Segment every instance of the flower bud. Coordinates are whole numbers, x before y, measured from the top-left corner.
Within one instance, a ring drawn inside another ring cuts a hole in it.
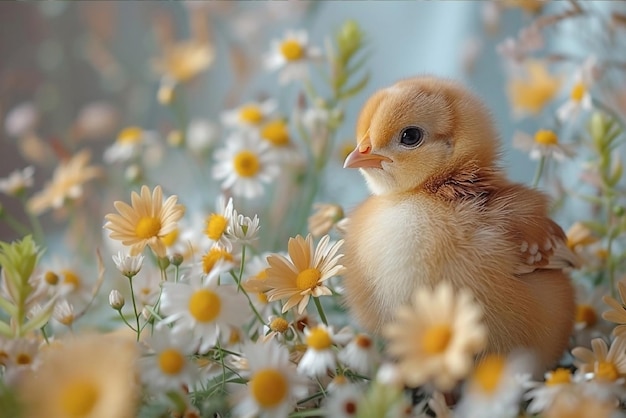
[[[123,296],[118,290],[114,289],[110,292],[109,297],[109,303],[110,305],[113,309],[118,311],[122,309],[125,303],[124,297]]]
[[[171,264],[172,264],[177,267],[181,265],[184,259],[183,255],[179,253],[176,253],[172,255],[170,259]]]

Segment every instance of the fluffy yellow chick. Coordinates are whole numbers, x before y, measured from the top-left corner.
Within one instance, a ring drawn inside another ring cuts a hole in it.
[[[547,198],[540,192],[509,181],[498,166],[499,138],[487,108],[476,96],[456,82],[432,77],[417,77],[401,81],[374,94],[365,104],[357,123],[357,147],[346,159],[344,167],[359,168],[373,194],[350,214],[345,239],[345,283],[347,304],[363,327],[375,334],[391,320],[398,306],[408,303],[416,288],[435,284],[446,279],[456,287],[470,289],[482,306],[489,333],[486,352],[508,353],[521,348],[532,351],[537,357],[539,367],[546,367],[557,361],[565,349],[572,330],[575,307],[573,286],[564,270],[577,265],[577,257],[567,248],[565,235],[561,228],[547,216]]]

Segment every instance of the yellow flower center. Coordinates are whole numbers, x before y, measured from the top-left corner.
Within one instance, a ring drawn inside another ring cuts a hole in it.
[[[449,325],[445,324],[441,324],[439,325],[433,325],[426,330],[421,340],[422,349],[429,355],[440,354],[446,350],[452,338],[452,331]]]
[[[263,119],[263,114],[259,106],[252,104],[246,105],[241,107],[239,111],[239,118],[244,122],[251,124],[259,124]]]
[[[514,107],[536,113],[540,112],[543,108],[558,92],[560,85],[560,81],[558,77],[553,77],[549,72],[544,64],[536,61],[532,61],[527,64],[528,75],[528,79],[513,79],[508,86],[509,94]]]
[[[143,216],[139,221],[136,226],[135,231],[136,237],[143,239],[147,239],[158,236],[161,229],[161,222],[159,218],[155,217],[147,216]]]
[[[30,355],[26,353],[19,353],[16,357],[16,363],[20,365],[27,365],[32,363],[32,359]]]
[[[189,305],[188,307],[191,314],[198,322],[209,322],[214,320],[219,314],[221,310],[221,300],[218,294],[208,289],[200,289],[193,294],[189,301]]]
[[[577,305],[576,310],[576,314],[575,321],[578,323],[584,323],[586,327],[590,327],[596,324],[598,319],[597,314],[595,310],[591,305],[585,304],[580,304],[582,305]]]
[[[288,130],[286,122],[282,120],[278,119],[268,123],[262,128],[261,133],[262,138],[268,141],[272,144],[276,146],[284,146],[288,144],[290,139]]]
[[[486,393],[493,393],[497,388],[502,376],[505,366],[505,360],[502,356],[493,355],[485,358],[478,364],[474,372],[473,379],[476,384]]]
[[[543,145],[558,145],[558,137],[553,131],[549,130],[540,130],[536,132],[534,139],[536,143]]]
[[[47,271],[44,276],[44,279],[46,283],[53,286],[57,284],[59,279],[58,275],[51,271]]]
[[[176,229],[160,238],[162,239],[161,240],[166,247],[170,247],[176,242],[179,235],[179,231],[177,227]]]
[[[319,270],[315,268],[309,268],[299,273],[296,278],[296,285],[299,290],[303,290],[312,289],[316,287],[320,278],[321,278],[321,274]]]
[[[131,126],[124,129],[118,134],[117,141],[122,144],[134,144],[140,142],[143,132],[141,128],[135,126]]]
[[[86,381],[77,381],[65,386],[62,390],[60,398],[60,408],[64,413],[65,416],[72,417],[86,417],[92,412],[97,403],[100,396],[99,390],[92,382]]]
[[[372,341],[370,337],[364,334],[358,334],[355,338],[355,344],[359,347],[363,349],[368,349],[372,346]]]
[[[266,294],[262,292],[258,292],[260,293],[257,293],[257,300],[262,303],[265,304],[269,303],[269,302],[268,298]]]
[[[257,371],[250,381],[250,388],[252,396],[259,405],[264,408],[271,408],[277,406],[284,400],[288,392],[288,382],[282,373],[277,370],[268,368]]]
[[[218,214],[212,213],[206,222],[207,226],[205,232],[208,237],[214,241],[218,241],[225,231],[228,224],[227,219],[223,216]]]
[[[585,86],[584,84],[579,82],[573,87],[570,93],[570,97],[572,101],[580,102],[583,98],[585,94],[586,90]]]
[[[75,289],[79,289],[81,286],[81,280],[79,276],[77,274],[70,270],[63,270],[62,272],[64,279],[63,278],[63,283],[72,285]]]
[[[291,39],[287,39],[281,43],[280,47],[280,51],[283,56],[289,61],[293,61],[302,59],[304,55],[304,50],[301,44],[297,40]]]
[[[594,369],[596,379],[601,381],[612,382],[618,379],[619,375],[619,372],[616,367],[612,362],[601,361],[596,363]]]
[[[306,344],[311,348],[318,350],[323,350],[328,349],[332,345],[332,341],[330,336],[327,331],[320,327],[316,327],[311,330],[306,340]]]
[[[203,264],[203,269],[204,273],[208,274],[213,268],[218,261],[223,260],[231,262],[233,261],[233,256],[227,250],[215,247],[208,251],[202,258]]]
[[[230,332],[228,343],[231,345],[237,344],[237,343],[241,342],[241,335],[238,329],[235,328],[231,328],[231,334]]]
[[[170,348],[161,352],[158,356],[158,363],[160,368],[162,372],[168,375],[177,375],[183,369],[185,362],[185,358],[177,349]]]
[[[545,386],[553,386],[561,384],[566,384],[571,382],[571,372],[567,369],[559,368],[549,374],[549,375],[545,382]]]
[[[285,319],[281,317],[277,317],[272,320],[269,326],[272,331],[282,333],[286,332],[288,328],[288,323]]]
[[[256,175],[260,168],[260,162],[258,156],[254,153],[247,150],[243,150],[238,153],[235,157],[233,162],[235,171],[239,176],[244,177],[252,177]]]

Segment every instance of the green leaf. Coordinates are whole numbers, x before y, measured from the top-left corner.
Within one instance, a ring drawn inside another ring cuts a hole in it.
[[[9,325],[1,321],[0,322],[0,335],[3,335],[9,337],[14,337],[13,332],[13,331]]]
[[[2,308],[5,312],[11,316],[15,316],[17,313],[17,307],[10,301],[0,296],[0,308]]]
[[[38,329],[44,326],[49,320],[52,315],[54,307],[56,303],[56,299],[51,299],[44,307],[44,308],[33,317],[23,326],[21,330],[21,334],[24,335],[31,331]]]
[[[343,91],[338,95],[342,99],[346,99],[351,97],[357,94],[362,90],[363,90],[369,81],[370,76],[368,72],[361,80],[360,80],[354,85],[351,87]]]

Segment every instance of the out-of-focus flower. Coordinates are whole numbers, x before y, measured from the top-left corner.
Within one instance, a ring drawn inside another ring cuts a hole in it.
[[[244,357],[248,360],[249,376],[249,381],[247,385],[242,387],[239,392],[235,393],[232,399],[234,407],[233,411],[236,416],[255,416],[285,418],[296,407],[296,401],[306,396],[308,392],[306,379],[297,374],[293,365],[289,360],[289,353],[286,347],[274,341],[274,339],[263,343],[246,343],[242,349]]]
[[[585,390],[584,384],[578,385],[569,385],[567,390],[558,391],[554,396],[550,404],[544,411],[541,416],[547,418],[585,418],[589,417],[600,418],[615,418],[623,416],[618,406],[619,402],[615,399],[608,399],[604,396],[600,396]]]
[[[135,344],[126,339],[105,335],[89,335],[63,341],[60,346],[49,348],[41,353],[41,364],[36,374],[27,377],[19,389],[19,396],[24,404],[24,418],[49,417],[98,417],[113,416],[123,418],[136,417],[139,387],[136,383],[136,369],[134,365],[137,357]]]
[[[290,238],[288,244],[289,259],[279,254],[272,254],[267,259],[269,266],[265,283],[270,289],[267,294],[270,301],[282,299],[288,299],[283,306],[282,313],[297,305],[298,314],[302,314],[311,296],[316,297],[324,295],[330,295],[331,291],[323,284],[326,280],[341,273],[344,269],[343,265],[338,264],[343,255],[339,251],[343,243],[343,239],[329,246],[330,237],[326,234],[319,242],[315,249],[312,236],[303,237],[299,235],[294,238]]]
[[[134,255],[124,254],[120,251],[117,255],[113,255],[112,258],[117,268],[124,276],[128,277],[132,277],[136,275],[141,269],[143,264],[144,256],[142,255]]]
[[[516,115],[522,116],[528,113],[533,114],[539,113],[547,103],[551,101],[559,91],[561,84],[560,78],[550,74],[544,63],[534,60],[530,60],[526,62],[525,75],[521,76],[513,76],[510,80],[507,87],[510,102]]]
[[[221,186],[223,190],[231,190],[234,195],[251,199],[262,195],[264,190],[263,183],[269,183],[279,174],[280,170],[276,160],[276,156],[266,142],[262,142],[254,132],[240,132],[234,134],[226,143],[225,148],[218,149],[215,153],[216,164],[213,170],[214,179],[222,180]]]
[[[527,408],[528,412],[535,414],[541,413],[551,405],[554,399],[560,391],[567,390],[573,381],[572,373],[569,369],[560,368],[545,373],[545,382],[527,382],[526,386],[531,389],[524,395],[524,400],[532,400]]]
[[[528,356],[515,354],[508,358],[497,355],[490,355],[482,358],[475,368],[469,380],[465,386],[462,398],[455,411],[459,417],[470,418],[513,418],[518,416],[520,399],[523,393],[525,381],[529,378],[528,371],[533,367]]]
[[[20,138],[31,134],[37,126],[39,115],[38,111],[32,103],[27,102],[19,105],[11,109],[7,114],[5,118],[4,125],[6,133],[11,137]]]
[[[502,6],[513,8],[517,8],[521,9],[530,14],[535,14],[539,13],[547,2],[547,0],[502,0],[501,2]]]
[[[163,55],[154,62],[155,69],[166,79],[176,82],[186,82],[193,78],[208,68],[212,63],[215,56],[214,49],[209,43],[190,40],[188,41],[182,41],[169,46],[163,51]]]
[[[606,295],[602,298],[604,302],[611,307],[611,310],[604,312],[601,317],[606,320],[618,324],[613,330],[613,335],[626,338],[626,282],[620,280],[617,284],[618,289],[621,301],[621,303],[611,296]]]
[[[150,156],[147,160],[153,164],[157,164],[160,160],[160,150],[158,150],[159,144],[154,133],[146,131],[139,127],[135,126],[130,126],[125,128],[119,133],[115,143],[108,148],[104,153],[104,161],[108,163],[122,162],[126,162],[144,155],[147,152]]]
[[[42,213],[49,209],[58,209],[62,207],[66,200],[75,200],[79,198],[83,195],[83,187],[85,183],[102,175],[102,168],[88,165],[91,156],[87,150],[83,150],[74,155],[70,160],[61,162],[55,170],[51,181],[47,183],[43,190],[37,193],[29,199],[27,206],[29,211],[37,215]]]
[[[338,359],[348,367],[360,374],[366,376],[370,376],[372,372],[378,365],[379,357],[377,349],[371,337],[365,334],[357,334],[344,349],[341,350],[338,355]]]
[[[593,69],[596,64],[594,57],[587,60],[580,69],[576,73],[573,78],[573,82],[569,92],[569,99],[557,109],[556,113],[558,119],[562,122],[577,118],[581,111],[589,111],[593,109],[592,98],[590,92],[594,79],[593,75],[594,71]]]
[[[308,45],[308,35],[305,31],[301,30],[299,31],[288,31],[282,39],[272,41],[270,51],[266,59],[266,67],[270,70],[280,70],[279,81],[282,84],[286,84],[296,80],[305,80],[308,76],[308,61],[314,60],[320,58],[322,54],[319,48]]]
[[[566,234],[567,238],[567,245],[571,250],[576,251],[581,248],[589,245],[598,242],[598,238],[594,236],[592,231],[581,222],[575,222],[568,230]]]
[[[540,27],[535,23],[520,30],[517,39],[511,37],[507,38],[497,46],[497,51],[508,60],[512,68],[518,67],[528,56],[532,52],[543,48],[545,42]]]
[[[174,330],[184,332],[192,331],[195,339],[199,344],[198,352],[205,353],[216,343],[218,338],[224,334],[229,335],[230,327],[240,327],[249,316],[251,311],[242,307],[247,305],[245,298],[232,287],[225,285],[217,286],[217,280],[224,267],[217,266],[204,279],[198,275],[194,275],[187,280],[175,283],[169,282],[163,283],[163,289],[161,311],[166,317],[163,322],[168,324],[173,323]]]
[[[52,317],[59,322],[67,327],[71,327],[75,319],[74,306],[66,300],[59,300],[55,305]]]
[[[572,350],[572,354],[575,358],[574,363],[577,366],[580,373],[593,373],[593,379],[602,382],[615,382],[618,378],[626,376],[626,337],[619,336],[615,338],[609,349],[605,341],[601,338],[596,338],[591,341],[592,350],[582,347],[576,347]]]
[[[305,354],[300,360],[298,367],[298,371],[308,376],[313,377],[325,375],[329,369],[334,372],[336,366],[336,357],[333,348],[333,342],[334,334],[332,328],[320,324],[315,327],[305,329],[305,340],[307,347]]]
[[[390,354],[398,359],[406,384],[415,387],[430,381],[440,390],[449,390],[470,371],[474,355],[485,347],[488,332],[482,321],[482,311],[469,292],[463,289],[455,295],[452,286],[444,282],[434,289],[420,288],[414,293],[412,305],[399,307],[394,321],[386,325],[383,332],[388,340],[388,349]]]
[[[33,183],[34,166],[28,166],[21,170],[16,170],[10,173],[8,177],[0,179],[0,192],[4,193],[10,196],[19,196],[28,188],[32,187]]]
[[[96,139],[105,138],[111,134],[115,128],[119,117],[119,113],[112,104],[102,101],[97,101],[85,105],[80,111],[77,117],[75,124],[78,136],[88,139]]]
[[[0,346],[0,350],[2,354],[0,361],[6,367],[4,379],[8,377],[6,374],[10,374],[10,380],[19,381],[26,371],[35,370],[40,363],[39,358],[40,346],[40,342],[32,338],[17,338],[15,339],[7,340],[6,343]]]
[[[192,332],[180,332],[176,333],[169,327],[161,326],[144,342],[147,348],[145,354],[139,360],[142,381],[153,393],[165,393],[170,390],[177,391],[183,391],[185,386],[192,386],[198,378],[197,369],[189,357],[195,353],[197,346],[193,340]]]
[[[516,132],[513,139],[513,147],[529,153],[530,159],[537,160],[546,157],[553,158],[558,161],[562,161],[575,155],[575,150],[573,146],[569,144],[564,144],[560,143],[557,134],[550,130],[538,130],[533,137],[523,132]]]
[[[329,395],[325,403],[325,416],[339,418],[345,418],[356,417],[359,411],[359,405],[363,397],[363,388],[356,384],[349,383],[345,377],[339,374],[331,383],[333,386],[331,391],[330,384],[328,391]],[[339,380],[341,380],[341,383],[335,383]]]
[[[132,206],[118,200],[113,204],[120,214],[109,214],[105,216],[107,223],[103,226],[111,231],[110,238],[121,241],[123,245],[130,246],[130,255],[136,255],[142,252],[147,244],[159,257],[165,256],[165,246],[161,239],[176,228],[178,220],[184,215],[185,207],[177,203],[177,196],[170,196],[164,203],[161,187],[157,185],[151,195],[148,186],[142,186],[140,195],[135,192],[131,193]]]
[[[276,109],[277,105],[276,101],[269,99],[262,102],[250,102],[236,108],[224,112],[221,117],[222,123],[227,126],[258,130],[263,124],[267,122]]]
[[[216,124],[204,119],[193,119],[188,125],[186,139],[186,145],[189,149],[191,151],[195,153],[201,153],[207,150],[217,142],[219,130]]]
[[[315,237],[319,237],[328,233],[337,222],[344,218],[344,212],[340,205],[330,204],[318,203],[314,205],[316,212],[308,218],[308,228],[310,233]]]

